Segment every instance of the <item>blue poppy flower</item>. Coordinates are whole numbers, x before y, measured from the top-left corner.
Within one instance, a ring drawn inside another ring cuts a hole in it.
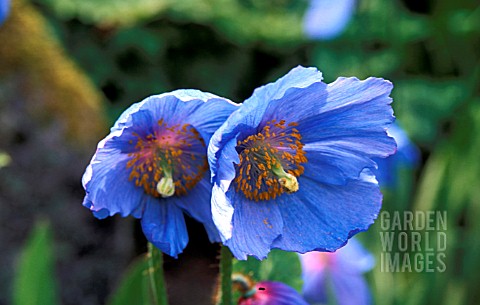
[[[375,159],[378,166],[378,169],[374,171],[381,187],[392,188],[396,186],[398,173],[401,168],[408,168],[412,169],[418,165],[420,157],[419,149],[411,142],[404,130],[397,124],[392,124],[386,132],[397,141],[397,153],[386,158],[381,158]]]
[[[8,0],[0,0],[0,24],[1,26],[7,17],[9,13],[10,9],[10,1]]]
[[[309,7],[304,17],[303,26],[305,35],[309,38],[324,40],[333,39],[342,33],[354,13],[356,2],[355,0],[311,0]]]
[[[237,258],[245,260],[248,254],[263,259],[273,247],[289,251],[304,252],[315,250],[333,251],[344,245],[349,237],[368,228],[377,216],[382,200],[378,185],[370,170],[376,166],[373,157],[386,157],[396,150],[395,140],[389,137],[385,130],[394,119],[389,95],[393,86],[389,81],[373,77],[360,82],[357,78],[340,78],[328,85],[322,82],[322,75],[317,69],[297,67],[276,82],[256,89],[253,94],[212,136],[208,150],[213,182],[212,205],[213,218],[223,241]]]
[[[111,133],[98,144],[97,150],[86,170],[82,180],[86,193],[83,205],[93,211],[94,215],[101,219],[118,213],[122,216],[130,215],[141,219],[142,228],[148,240],[166,254],[176,257],[186,246],[188,239],[184,217],[184,212],[204,224],[211,241],[219,241],[218,233],[213,223],[210,208],[211,186],[207,158],[207,144],[212,134],[238,106],[215,95],[194,90],[178,90],[173,92],[153,96],[133,105],[123,113],[111,129]]]
[[[303,297],[310,303],[334,303],[340,305],[367,305],[371,303],[371,297],[367,282],[362,275],[374,267],[375,261],[372,255],[355,239],[350,239],[347,245],[333,253],[323,252],[311,252],[299,255],[302,267],[303,289]],[[334,297],[336,300],[329,300],[329,297]]]
[[[239,298],[238,305],[309,305],[302,297],[299,293],[289,286],[285,284],[280,282],[263,281],[255,284],[254,288],[254,292],[250,295],[246,297]]]

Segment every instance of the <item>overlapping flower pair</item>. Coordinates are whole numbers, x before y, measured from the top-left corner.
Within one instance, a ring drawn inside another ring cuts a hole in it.
[[[186,246],[188,238],[184,217],[184,213],[203,223],[212,242],[217,241],[227,245],[237,259],[244,259],[249,255],[262,259],[274,248],[303,253],[315,250],[332,252],[343,246],[351,236],[368,228],[377,216],[383,199],[372,171],[377,166],[371,158],[383,158],[395,152],[396,144],[386,131],[394,119],[389,95],[393,85],[384,79],[372,78],[362,81],[355,78],[340,78],[328,85],[322,82],[322,75],[317,69],[297,67],[274,83],[259,88],[240,106],[224,98],[195,90],[180,90],[150,97],[132,106],[123,113],[112,128],[110,134],[100,142],[83,178],[86,195],[84,203],[99,219],[118,214],[140,218],[143,230],[148,240],[166,254],[176,257]]]

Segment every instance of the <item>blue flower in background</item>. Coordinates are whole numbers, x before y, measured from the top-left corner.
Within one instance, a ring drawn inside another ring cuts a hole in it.
[[[393,86],[390,82],[377,78],[369,78],[363,81],[353,78],[340,78],[328,85],[322,82],[322,75],[317,69],[297,67],[276,82],[256,89],[253,94],[213,135],[208,148],[208,155],[212,173],[213,188],[212,199],[212,215],[223,241],[237,258],[245,260],[248,254],[263,259],[272,248],[305,253],[312,250],[333,251],[345,244],[348,238],[369,227],[377,216],[382,199],[378,184],[369,169],[375,168],[374,157],[385,157],[395,152],[396,146],[394,139],[388,136],[385,130],[394,119],[389,95]]]
[[[372,255],[363,248],[359,242],[354,239],[350,239],[348,243],[334,253],[318,252],[311,252],[299,255],[302,266],[303,289],[303,295],[308,302],[314,304],[319,303],[345,305],[366,305],[371,303],[371,296],[367,283],[362,274],[372,269],[375,263]],[[335,297],[335,300],[328,300],[331,296]]]
[[[8,0],[0,0],[0,24],[1,26],[7,17],[9,13],[10,7],[10,1]]]
[[[354,13],[356,1],[354,0],[311,0],[304,18],[303,26],[305,35],[309,38],[314,39],[326,40],[334,38],[341,34],[347,25],[353,14]]]
[[[402,130],[398,124],[392,124],[387,131],[389,135],[395,139],[397,143],[397,154],[384,158],[374,159],[378,165],[378,169],[374,171],[378,181],[379,181],[381,187],[385,187],[390,188],[395,186],[397,182],[397,178],[400,168],[413,168],[418,165],[420,154],[419,149],[411,142],[406,133]]]
[[[207,158],[207,144],[212,134],[237,107],[229,101],[211,94],[193,90],[178,90],[173,92],[149,97],[141,102],[133,105],[123,113],[112,128],[110,134],[98,144],[98,148],[82,179],[86,194],[83,205],[93,211],[94,215],[101,219],[118,213],[124,216],[130,215],[141,219],[142,228],[148,240],[165,253],[175,257],[185,248],[188,238],[183,211],[204,224],[211,241],[219,241],[218,233],[213,223],[210,208],[211,186]]]
[[[302,297],[299,293],[289,286],[283,283],[279,282],[264,281],[262,282],[258,282],[254,287],[255,292],[251,296],[239,298],[238,305],[309,305]]]

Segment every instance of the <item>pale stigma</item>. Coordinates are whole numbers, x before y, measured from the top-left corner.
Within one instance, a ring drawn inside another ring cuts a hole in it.
[[[283,167],[280,164],[280,162],[277,162],[275,166],[272,168],[272,172],[279,178],[278,180],[281,185],[287,190],[287,192],[291,193],[295,192],[299,190],[299,184],[297,178],[293,175],[284,171]]]
[[[165,170],[164,172],[165,176],[161,178],[156,187],[157,191],[161,196],[161,197],[165,198],[173,196],[175,192],[175,185],[172,178],[172,174],[171,170]]]

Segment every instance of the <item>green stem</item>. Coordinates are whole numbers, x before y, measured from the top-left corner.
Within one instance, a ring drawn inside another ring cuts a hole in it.
[[[161,252],[152,244],[148,242],[148,272],[151,291],[154,305],[168,305],[167,295],[165,282],[164,278],[163,267],[163,256]]]
[[[232,305],[232,259],[233,257],[228,247],[222,245],[221,249],[220,266],[220,289],[218,301],[217,305]]]

